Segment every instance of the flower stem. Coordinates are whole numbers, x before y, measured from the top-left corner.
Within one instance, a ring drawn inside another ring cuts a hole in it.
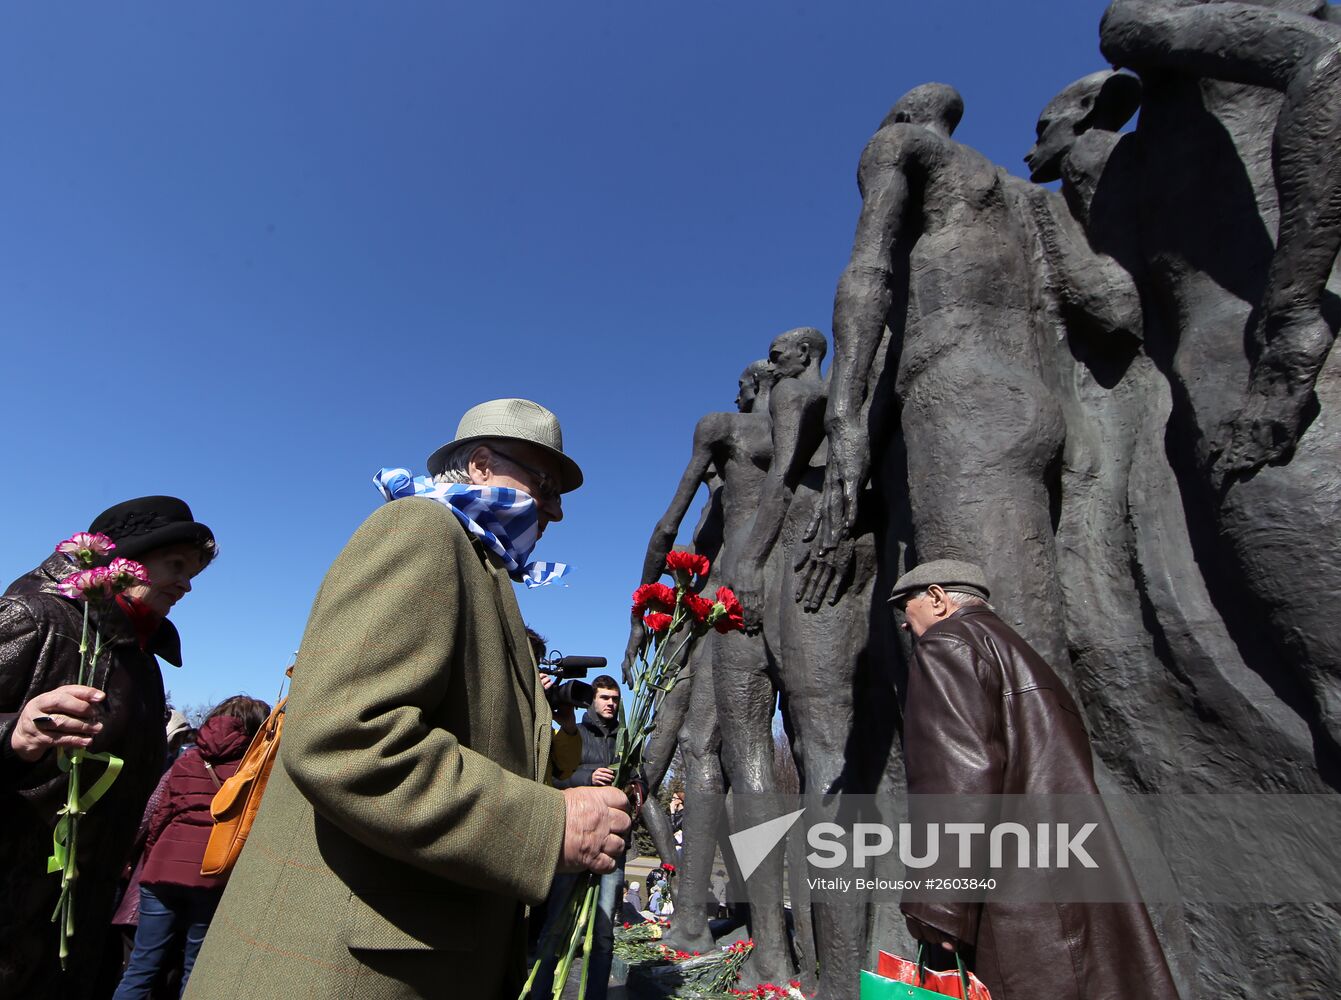
[[[583,963],[578,992],[577,1000],[585,1000],[588,978],[593,952],[594,933],[596,925],[593,913],[588,923],[584,944]],[[588,891],[593,901],[599,890],[599,882]]]
[[[571,935],[566,954],[560,962],[553,981],[552,1000],[561,1000],[564,987],[569,976],[579,940],[584,939],[587,923],[591,917],[591,911],[596,893],[596,885],[589,885],[584,896],[576,927]],[[591,959],[588,954],[584,959],[584,964]]]
[[[52,920],[59,923],[59,956],[62,969],[66,968],[70,951],[69,942],[75,933],[75,891],[78,875],[78,836],[81,792],[80,765],[85,754],[81,748],[69,751],[66,803],[63,811],[66,828],[64,863],[61,869],[61,890],[57,908]],[[92,656],[89,649],[90,606],[87,600],[84,605],[79,651],[80,655],[78,681],[82,686],[92,680],[102,645],[100,630],[95,628]]]
[[[100,629],[94,629],[94,647],[86,678],[80,683],[91,683],[94,678],[98,661],[101,655],[102,642]],[[81,663],[81,676],[83,673],[83,668]]]
[[[90,612],[89,602],[84,601],[81,637],[79,649],[80,659],[78,678],[78,682],[81,686],[86,683],[85,676],[85,670],[87,661]]]

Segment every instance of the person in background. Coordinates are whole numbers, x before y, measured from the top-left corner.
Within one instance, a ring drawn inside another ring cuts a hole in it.
[[[583,742],[577,725],[574,706],[570,703],[553,710],[553,720],[560,727],[552,733],[550,784],[570,778],[581,762]],[[548,640],[528,625],[526,631],[533,658],[538,666],[545,657]],[[557,682],[555,676],[541,672],[540,678],[543,687],[548,694]],[[533,927],[532,939],[538,936],[538,927]],[[533,909],[533,915],[544,907],[543,903]]]
[[[896,581],[889,600],[914,639],[904,713],[905,763],[909,796],[1058,796],[1098,798],[1091,748],[1079,708],[1050,665],[992,610],[985,571],[974,563],[944,559],[921,563]],[[1119,902],[1033,901],[1012,896],[976,901],[952,896],[906,895],[901,905],[911,935],[927,947],[965,955],[993,997],[1108,998],[1139,996],[1146,1000],[1173,1000],[1179,995],[1162,949],[1115,835],[1101,828],[1088,845],[1101,866],[1126,881]]]
[[[268,703],[241,695],[227,699],[210,712],[198,731],[196,746],[186,750],[174,763],[165,777],[164,793],[149,822],[140,884],[139,918],[134,947],[114,1000],[146,1000],[162,968],[175,962],[180,932],[185,931],[181,984],[183,992],[226,882],[226,877],[201,875],[200,868],[213,826],[210,805],[222,782],[234,774],[251,740],[271,713]]]
[[[610,787],[615,779],[614,763],[619,721],[620,690],[614,678],[603,674],[592,679],[593,699],[578,727],[582,744],[581,763],[569,776],[554,782],[557,788]],[[623,867],[625,855],[620,852],[615,869],[602,877],[598,894],[592,952],[583,960],[589,963],[587,997],[591,1000],[602,1000],[606,997],[613,956],[613,926],[619,890],[624,880]],[[549,930],[552,917],[559,912],[573,886],[574,878],[557,878],[548,902],[551,914],[541,935],[541,941]],[[532,998],[548,997],[556,962],[551,959],[542,966],[530,994]],[[571,706],[567,711],[571,719]]]
[[[182,712],[174,708],[168,711],[166,723],[167,751],[163,774],[145,806],[126,866],[126,882],[111,921],[112,947],[120,948],[121,957],[113,977],[108,969],[109,961],[106,957],[99,977],[106,982],[99,990],[100,994],[113,992],[119,983],[132,952],[139,919],[140,884],[150,824],[166,793],[169,772],[173,764],[187,748],[195,744],[196,732]],[[159,983],[177,987],[181,980],[181,962],[179,954],[173,966],[160,974]],[[174,995],[180,990],[173,988],[163,995]]]
[[[664,889],[665,885],[664,881],[658,881],[651,890],[648,907],[651,913],[658,917],[662,915],[663,909]]]
[[[186,716],[180,710],[173,709],[169,712],[166,725],[167,747],[165,766],[165,772],[189,745],[194,743],[196,736],[196,732],[191,726]]]
[[[577,727],[574,708],[570,703],[554,711],[554,722],[560,727],[552,732],[549,784],[568,778],[581,762],[582,740]],[[546,899],[531,907],[528,914],[526,947],[528,956],[534,955],[547,917],[548,903]],[[533,659],[538,667],[545,658],[547,649],[547,638],[528,625],[526,632]],[[547,695],[557,682],[554,676],[542,672],[538,675]]]
[[[639,882],[630,882],[626,891],[624,903],[622,910],[622,922],[629,923],[639,923],[645,919],[641,912],[643,908]]]
[[[680,863],[683,853],[684,789],[678,789],[672,794],[668,809],[673,835],[676,846],[676,864]]]
[[[97,985],[111,915],[134,837],[148,799],[164,770],[166,701],[157,656],[177,666],[182,664],[181,639],[167,616],[192,588],[192,579],[218,555],[212,530],[194,520],[190,507],[178,498],[150,495],[115,505],[94,519],[88,531],[108,536],[117,545],[103,560],[121,556],[143,563],[151,583],[126,589],[115,601],[90,605],[90,617],[102,636],[103,651],[89,684],[78,684],[84,603],[61,595],[59,584],[83,566],[59,551],[11,585],[0,599],[0,817],[0,854],[6,859],[0,887],[0,998],[84,1000]],[[102,799],[82,817],[79,827],[76,926],[65,971],[61,969],[56,928],[50,923],[60,892],[60,878],[46,874],[55,825],[68,788],[67,774],[59,769],[58,750],[78,748],[120,756],[125,765]],[[113,970],[121,963],[119,953],[108,960]]]

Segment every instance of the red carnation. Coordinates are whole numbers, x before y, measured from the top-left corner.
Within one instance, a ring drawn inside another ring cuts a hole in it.
[[[706,623],[715,606],[713,601],[696,594],[686,592],[682,598],[686,607],[695,620],[700,623]]]
[[[650,612],[643,617],[643,622],[647,629],[654,633],[658,633],[666,631],[672,623],[672,616],[668,614],[654,612]]]
[[[696,575],[701,578],[708,574],[710,567],[710,561],[704,556],[685,551],[671,551],[666,558],[666,570],[677,575],[682,573],[689,577]]]
[[[720,633],[724,634],[730,631],[744,629],[743,610],[738,599],[730,589],[724,586],[718,588],[716,592],[716,601],[712,614],[709,618],[709,622]]]
[[[661,583],[650,583],[638,587],[633,593],[633,614],[639,614],[649,610],[673,613],[676,601],[675,591],[670,587]]]

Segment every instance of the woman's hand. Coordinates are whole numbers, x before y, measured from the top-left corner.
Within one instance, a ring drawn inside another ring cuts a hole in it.
[[[99,705],[105,698],[104,691],[84,685],[64,685],[33,697],[22,708],[10,739],[11,748],[20,759],[30,763],[38,760],[53,747],[83,748],[90,745],[93,737],[103,729],[102,723],[98,721]]]

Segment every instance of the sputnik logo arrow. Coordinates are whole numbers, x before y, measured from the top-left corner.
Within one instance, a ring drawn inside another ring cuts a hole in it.
[[[802,809],[732,834],[729,838],[743,878],[748,879],[799,819],[806,809]]]

